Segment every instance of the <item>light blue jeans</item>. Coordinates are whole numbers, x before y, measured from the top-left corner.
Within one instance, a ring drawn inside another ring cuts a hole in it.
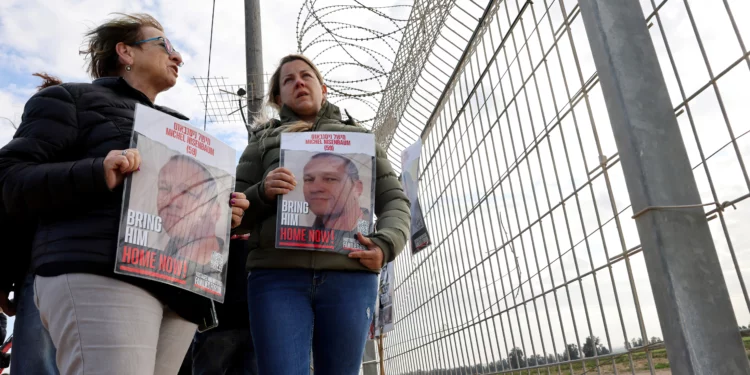
[[[362,272],[318,271],[299,269],[287,270],[264,269],[252,270],[248,278],[248,297],[251,332],[257,357],[259,375],[281,374],[290,375],[310,375],[310,353],[312,348],[315,375],[355,375],[359,373],[369,328],[374,312],[377,290],[378,274]]]

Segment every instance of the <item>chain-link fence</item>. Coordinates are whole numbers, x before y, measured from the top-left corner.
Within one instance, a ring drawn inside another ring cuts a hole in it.
[[[400,152],[419,137],[424,140],[420,180],[420,198],[433,245],[416,255],[399,257],[396,264],[396,329],[385,339],[387,373],[418,374],[553,373],[557,374],[670,373],[658,317],[620,159],[579,6],[575,0],[491,1],[455,0],[443,25],[412,92],[402,94],[405,109],[388,141],[392,162],[398,165]],[[750,58],[746,44],[750,37],[750,3],[742,0],[640,0],[699,189],[709,223],[740,330],[750,322],[750,304],[744,278],[750,243],[743,234],[750,217],[750,180],[744,163],[750,152],[750,105]]]

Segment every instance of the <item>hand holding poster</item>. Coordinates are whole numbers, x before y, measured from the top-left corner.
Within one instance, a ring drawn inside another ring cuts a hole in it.
[[[402,182],[404,190],[411,203],[411,244],[412,254],[415,254],[431,244],[430,238],[424,220],[424,218],[418,196],[419,161],[421,152],[421,139],[418,139],[416,143],[405,149],[402,153]]]
[[[219,302],[224,300],[229,240],[231,226],[230,195],[234,191],[236,164],[235,150],[214,137],[182,121],[157,110],[137,104],[131,148],[139,150],[142,160],[139,171],[126,178],[115,269],[116,273],[139,277],[169,284],[207,297]]]
[[[367,249],[357,240],[357,233],[370,234],[373,228],[375,161],[375,143],[373,134],[341,132],[282,133],[280,166],[289,169],[295,177],[298,185],[290,192],[278,198],[278,206],[276,248],[336,252],[344,254],[354,251]]]

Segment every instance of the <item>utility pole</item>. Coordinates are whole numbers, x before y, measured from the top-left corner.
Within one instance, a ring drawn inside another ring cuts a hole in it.
[[[245,0],[245,20],[246,42],[246,69],[247,79],[246,81],[248,90],[247,97],[247,122],[252,123],[255,116],[263,107],[263,102],[264,86],[262,44],[261,25],[260,0]]]
[[[750,374],[750,367],[719,260],[704,211],[698,204],[702,203],[657,56],[639,1],[581,0],[579,4],[616,142],[642,245],[648,273],[672,371],[683,375]]]

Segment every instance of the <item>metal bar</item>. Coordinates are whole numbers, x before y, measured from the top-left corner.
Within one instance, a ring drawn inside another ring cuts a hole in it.
[[[459,365],[461,358],[458,352],[457,347],[459,345],[456,341],[452,341],[452,360],[455,366]],[[441,220],[440,232],[440,236],[444,238],[447,234],[446,235],[447,229],[447,221]],[[440,258],[442,265],[452,264],[452,262],[449,263],[449,255],[447,252],[443,252]],[[448,294],[440,295],[454,303],[455,298],[450,298]],[[441,206],[439,209],[440,213],[443,213],[442,217],[446,217],[448,212],[444,212],[444,208]],[[439,199],[439,197],[435,196],[436,192],[434,190],[435,186],[432,184],[433,188],[432,192],[435,199]],[[442,128],[444,124],[444,120],[437,125]],[[434,154],[437,152],[436,148],[432,154]],[[443,116],[448,116],[444,111]],[[429,144],[434,145],[434,142]],[[453,268],[452,266],[447,268]],[[455,318],[455,315],[452,316]]]
[[[636,209],[657,205],[693,203],[700,199],[692,172],[667,90],[639,2],[599,2],[592,0],[580,0],[580,4],[586,31],[592,51],[625,175],[629,195]],[[738,332],[736,320],[720,265],[704,213],[698,209],[662,211],[653,210],[635,220],[645,251],[646,264],[673,371],[681,374],[750,373],[750,367]]]
[[[484,220],[477,219],[477,216],[482,216],[481,205],[479,210],[474,215],[474,223],[470,226],[476,230],[472,235],[472,239],[484,237],[485,248],[489,248],[487,241],[486,234],[489,228],[486,227]],[[488,175],[484,170],[483,163],[479,162],[473,171],[475,175],[481,176],[481,183],[480,187],[481,191],[485,191],[488,185],[486,179]],[[479,139],[480,129],[483,128],[483,122],[481,116],[479,116],[479,126],[477,126],[476,120],[471,123],[474,130],[475,139]],[[490,344],[490,356],[487,357],[487,363],[491,363],[491,358],[495,358],[492,352],[492,347]],[[486,284],[487,282],[487,271],[483,266],[481,269]],[[476,255],[483,253],[475,249],[473,252],[475,256],[474,261],[477,261]],[[492,342],[491,334],[488,331],[486,342]],[[498,332],[493,320],[494,331]],[[472,157],[475,161],[478,154],[475,154]],[[482,307],[486,306],[483,298]],[[480,292],[480,296],[484,298],[484,294]],[[486,51],[485,49],[485,60],[487,60]],[[481,242],[477,241],[480,247],[481,249]],[[488,299],[487,304],[489,304],[489,296],[487,296]],[[480,111],[477,108],[477,113]]]

